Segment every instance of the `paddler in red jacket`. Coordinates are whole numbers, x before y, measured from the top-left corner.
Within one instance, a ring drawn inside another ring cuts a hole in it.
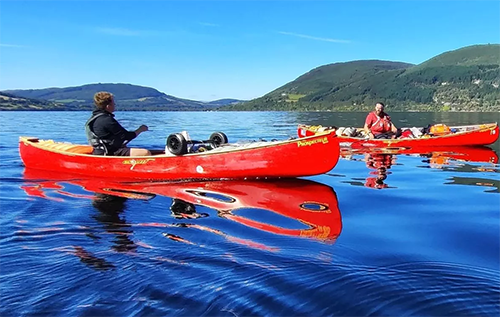
[[[371,138],[392,138],[392,139],[396,138],[397,131],[398,131],[394,124],[392,123],[390,118],[384,111],[385,106],[382,102],[378,102],[375,106],[375,110],[367,115],[365,122],[364,129],[366,134]]]

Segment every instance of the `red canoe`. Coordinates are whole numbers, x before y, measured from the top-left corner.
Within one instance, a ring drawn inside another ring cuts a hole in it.
[[[342,223],[336,193],[330,186],[304,179],[276,180],[237,180],[202,182],[121,182],[109,179],[87,178],[78,178],[82,176],[27,169],[23,172],[25,182],[21,187],[29,196],[61,201],[61,197],[100,199],[100,196],[86,195],[65,184],[76,185],[90,192],[134,199],[150,199],[158,195],[171,197],[176,205],[170,208],[175,218],[195,219],[202,215],[195,211],[198,205],[217,210],[218,216],[259,230],[281,235],[312,238],[324,241],[334,241],[342,231]],[[297,221],[302,225],[293,225],[288,228],[275,221],[263,222],[262,212],[271,212]],[[218,230],[199,226],[195,228],[220,234]],[[169,226],[170,224],[149,223],[153,226]],[[182,208],[182,204],[193,204],[192,208]],[[231,241],[242,242],[239,238],[231,237]],[[256,221],[252,215],[257,213],[260,215]],[[240,211],[246,210],[243,215]]]
[[[397,148],[367,148],[355,149],[343,148],[340,152],[341,158],[349,158],[355,154],[384,155],[409,155],[430,158],[431,162],[447,162],[451,160],[480,163],[490,163],[497,164],[499,160],[497,153],[489,147],[481,146],[447,146],[445,147],[429,147]]]
[[[339,145],[334,132],[325,132],[314,136],[282,141],[256,142],[245,144],[225,144],[213,150],[197,153],[192,153],[179,156],[167,155],[163,152],[157,155],[134,157],[103,156],[91,155],[92,148],[87,145],[78,145],[28,137],[20,137],[19,148],[21,159],[26,167],[37,169],[82,174],[88,176],[161,180],[230,179],[255,178],[286,178],[316,175],[326,173],[335,167],[339,158]],[[325,152],[338,155],[324,155]]]
[[[488,124],[461,126],[451,126],[449,127],[453,132],[437,136],[432,136],[426,135],[419,138],[378,139],[369,139],[361,137],[337,136],[341,147],[361,148],[364,147],[376,147],[380,148],[387,147],[420,147],[449,146],[465,146],[488,145],[497,141],[499,136],[499,128],[496,122]],[[317,126],[299,125],[298,130],[299,137],[311,136],[317,133],[322,133],[336,131],[333,128]],[[361,128],[357,128],[358,132],[364,130]]]

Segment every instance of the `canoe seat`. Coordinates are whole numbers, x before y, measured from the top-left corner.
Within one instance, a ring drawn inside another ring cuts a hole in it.
[[[59,151],[72,153],[83,154],[92,154],[93,148],[92,146],[88,145],[77,145],[69,143],[65,143],[55,142],[51,140],[40,140],[38,143],[44,147],[48,149],[58,150]]]
[[[68,152],[82,154],[92,154],[93,150],[93,147],[89,145],[74,145],[74,146],[67,149],[66,151]]]

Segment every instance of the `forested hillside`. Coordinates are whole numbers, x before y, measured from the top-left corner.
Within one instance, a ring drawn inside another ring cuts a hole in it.
[[[206,102],[183,99],[168,95],[153,88],[140,86],[129,84],[106,84],[92,84],[74,87],[37,89],[29,90],[10,90],[2,92],[3,93],[34,100],[38,100],[47,107],[51,107],[55,103],[64,105],[64,110],[90,110],[94,108],[93,103],[93,97],[96,92],[101,91],[108,91],[114,94],[117,105],[119,110],[164,111],[189,111],[210,110],[222,106],[235,103],[240,101],[233,99],[222,99],[219,101]],[[4,110],[9,110],[4,108],[0,108]]]
[[[338,63],[322,66],[312,70],[293,81],[261,97],[248,102],[223,108],[229,110],[364,110],[371,109],[376,101],[382,101],[389,105],[391,110],[438,111],[454,110],[459,111],[500,111],[500,45],[494,45],[476,45],[441,54],[419,65],[373,60]]]

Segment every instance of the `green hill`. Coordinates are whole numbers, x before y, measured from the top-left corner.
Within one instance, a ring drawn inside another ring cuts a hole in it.
[[[90,110],[94,108],[93,101],[93,97],[96,92],[103,91],[108,91],[114,94],[117,105],[119,110],[138,110],[161,111],[185,111],[208,110],[228,104],[228,99],[222,99],[219,101],[205,102],[183,99],[168,95],[153,88],[140,86],[129,84],[121,84],[99,83],[73,87],[24,90],[8,90],[1,93],[10,94],[24,98],[37,99],[46,106],[46,111],[54,104],[60,104],[64,105],[64,110]],[[230,99],[233,104],[238,101],[234,99]]]
[[[418,65],[386,61],[371,60],[332,64],[318,67],[277,89],[261,97],[248,102],[221,108],[225,110],[329,110],[342,111],[371,109],[376,101],[383,101],[390,106],[390,111],[403,111],[407,110],[424,111],[459,110],[482,111],[500,111],[500,45],[496,44],[488,45],[476,45],[444,53]]]
[[[420,70],[420,69],[447,66],[465,66],[488,65],[500,65],[500,45],[492,44],[488,45],[475,45],[466,47],[452,51],[446,52],[430,59],[408,70],[409,73]]]
[[[40,100],[29,98],[25,98],[7,93],[2,92],[0,95],[0,110],[47,110],[45,109],[54,110],[64,110],[64,105],[52,102]]]
[[[323,92],[327,92],[331,90],[333,86],[344,86],[358,81],[367,76],[372,76],[381,72],[402,69],[412,66],[412,64],[374,60],[357,61],[342,63],[338,63],[322,66],[314,69],[272,92],[268,95],[281,95],[282,93],[293,94],[303,94],[307,95],[312,93]]]
[[[178,111],[223,110],[258,110],[305,111],[317,110],[332,111],[365,111],[373,108],[374,102],[383,101],[389,106],[389,111],[500,111],[500,44],[494,44],[471,46],[443,53],[417,65],[400,62],[373,60],[364,60],[330,64],[318,67],[300,76],[296,79],[256,99],[248,101],[225,99],[209,102],[181,99],[161,92],[153,88],[127,84],[92,84],[74,87],[37,89],[33,90],[10,90],[2,92],[0,110],[93,110],[93,95],[99,91],[111,91],[115,96],[119,110]]]

